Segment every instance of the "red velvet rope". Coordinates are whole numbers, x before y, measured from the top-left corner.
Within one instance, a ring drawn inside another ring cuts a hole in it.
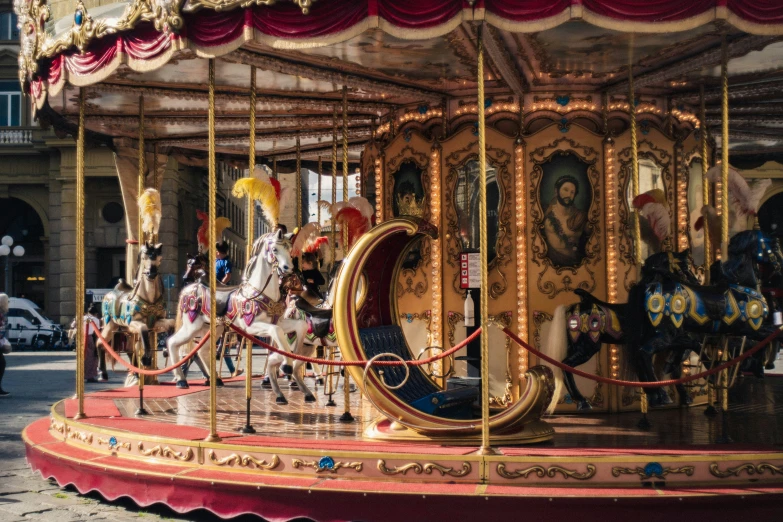
[[[766,346],[781,334],[781,329],[777,330],[743,354],[707,371],[674,380],[648,382],[619,380],[597,376],[577,369],[555,360],[533,348],[505,327],[502,331],[511,339],[521,346],[541,359],[561,369],[594,381],[625,387],[661,387],[686,383],[700,379],[717,373],[744,360]]]
[[[290,358],[316,364],[334,366],[364,366],[370,361],[335,361],[303,356],[284,351],[257,339],[231,324],[231,329],[239,335],[257,345]],[[478,337],[482,331],[479,327],[474,333],[450,349],[430,358],[416,361],[375,361],[372,365],[383,366],[420,366],[431,363],[444,358],[459,350]]]
[[[177,363],[171,366],[157,370],[150,370],[142,369],[124,361],[119,354],[116,353],[101,334],[95,324],[90,321],[87,329],[92,328],[97,336],[99,341],[103,346],[112,356],[116,360],[131,371],[144,375],[160,375],[171,371],[175,369],[192,358],[198,350],[202,348],[205,343],[209,338],[209,331],[204,335],[201,340],[191,352]]]

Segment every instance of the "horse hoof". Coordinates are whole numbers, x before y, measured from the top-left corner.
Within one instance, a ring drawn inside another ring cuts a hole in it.
[[[577,410],[580,411],[589,411],[593,409],[591,404],[586,400],[583,400],[577,403]]]
[[[152,361],[151,356],[147,355],[141,357],[141,359],[142,365],[146,367],[151,365]]]
[[[163,350],[162,354],[164,358],[168,358],[169,354],[168,355],[168,350]]]
[[[765,370],[773,370],[775,369],[775,365],[774,362],[770,362],[772,363],[768,363],[765,367]]]
[[[297,389],[298,387],[298,386],[297,382],[292,380],[289,384],[289,387],[292,388]]]
[[[324,380],[323,377],[319,377],[315,379],[315,383],[318,385],[322,385],[324,384]]]
[[[181,389],[187,389],[190,387],[189,386],[186,380],[181,380],[176,382],[176,388]]]
[[[223,387],[224,385],[222,379],[218,378],[216,381],[216,386],[219,387]]]
[[[261,387],[266,388],[271,388],[271,380],[270,382],[269,378],[264,378],[261,384]]]
[[[293,373],[293,368],[291,365],[285,364],[281,366],[281,368],[282,372],[286,375],[292,375]]]
[[[285,397],[276,397],[276,401],[274,401],[278,404],[282,404],[284,405],[289,403]]]
[[[690,395],[686,395],[680,398],[680,405],[683,406],[690,406],[693,402],[693,400]]]
[[[306,395],[305,394],[304,401],[309,403],[311,402],[315,402],[316,401],[316,397],[314,395],[310,394]]]

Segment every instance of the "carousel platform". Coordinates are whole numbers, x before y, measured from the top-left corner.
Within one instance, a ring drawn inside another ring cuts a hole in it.
[[[558,416],[547,419],[557,432],[553,441],[533,446],[498,448],[499,455],[479,456],[472,446],[384,443],[363,439],[362,432],[379,415],[358,392],[351,393],[352,424],[338,421],[343,411],[342,394],[334,396],[338,406],[328,407],[321,393],[316,403],[305,403],[297,390],[288,392],[289,406],[276,405],[272,393],[255,385],[251,421],[258,433],[243,436],[245,394],[243,382],[229,382],[218,390],[218,443],[203,442],[208,433],[208,388],[195,385],[184,391],[169,385],[145,386],[146,417],[135,417],[138,401],[136,388],[120,388],[87,394],[85,401],[86,419],[75,421],[76,403],[70,398],[54,404],[50,416],[30,424],[23,432],[29,464],[44,477],[75,486],[80,492],[97,491],[109,500],[128,496],[141,506],[162,503],[181,513],[203,507],[224,518],[252,512],[272,521],[305,517],[319,521],[356,520],[398,521],[418,512],[430,520],[461,520],[469,513],[490,513],[494,516],[572,516],[580,508],[580,520],[632,515],[636,520],[690,512],[725,519],[732,514],[776,514],[783,497],[783,434],[780,427],[783,400],[783,378],[767,377],[766,382],[746,377],[732,393],[729,429],[733,444],[717,444],[722,422],[703,416],[703,407],[651,412],[652,430],[637,429],[638,414]]]

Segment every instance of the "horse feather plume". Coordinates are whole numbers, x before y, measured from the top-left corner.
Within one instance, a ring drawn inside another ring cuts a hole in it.
[[[299,231],[293,243],[291,252],[294,257],[301,255],[308,243],[319,236],[321,229],[320,225],[315,222],[311,222],[304,225]]]
[[[303,250],[306,253],[315,253],[320,250],[323,246],[328,245],[328,237],[321,236],[316,238],[313,240],[308,242],[305,246]]]
[[[232,194],[237,198],[247,197],[260,203],[264,214],[270,226],[276,227],[279,219],[282,190],[280,183],[277,179],[270,177],[261,166],[256,166],[252,176],[242,178],[236,181],[232,190]]]
[[[755,215],[758,211],[758,207],[762,196],[771,183],[768,179],[758,181],[751,186],[737,170],[729,167],[728,172],[728,184],[729,208],[741,215],[745,217]],[[721,165],[715,165],[707,171],[707,176],[711,182],[716,182],[721,180]]]
[[[349,249],[360,236],[369,230],[370,226],[369,220],[364,216],[360,210],[351,206],[340,209],[335,218],[335,223],[339,224],[342,230],[347,230],[347,245]]]
[[[205,212],[197,210],[197,218],[202,222],[197,233],[197,239],[200,251],[205,252],[209,250],[210,243],[209,224],[209,215]],[[221,238],[224,230],[232,225],[229,219],[221,216],[215,220],[216,232],[216,237]]]
[[[149,188],[142,193],[138,200],[138,204],[142,219],[142,231],[147,234],[156,235],[159,230],[162,214],[162,208],[160,194],[156,189]]]

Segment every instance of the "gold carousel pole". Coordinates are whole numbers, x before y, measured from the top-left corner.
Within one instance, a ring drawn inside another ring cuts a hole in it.
[[[319,154],[318,159],[318,167],[317,190],[317,201],[321,202],[322,190],[322,173],[323,171],[322,158]],[[320,204],[317,204],[317,222],[320,227],[321,221],[321,209]]]
[[[721,215],[722,219],[721,234],[721,258],[724,263],[728,257],[729,227],[728,194],[729,150],[729,116],[728,93],[728,78],[727,65],[728,61],[727,42],[725,34],[723,36],[721,50],[721,79],[722,83],[721,102],[721,121],[722,125],[721,134],[721,193],[722,197],[721,206]]]
[[[348,137],[347,86],[343,85],[342,90],[342,171],[343,193],[343,201],[347,203],[348,199]],[[344,372],[344,412],[340,419],[341,422],[352,422],[354,418],[351,413],[350,408],[350,377],[347,368]],[[342,232],[343,240],[344,257],[348,254],[348,232],[345,228]]]
[[[296,226],[299,227],[303,226],[304,222],[303,215],[304,215],[302,201],[302,191],[301,168],[301,151],[300,136],[297,131],[296,140],[296,172],[295,183],[297,199],[296,204]],[[301,271],[301,258],[300,260],[299,267]]]
[[[85,88],[79,88],[79,117],[76,150],[76,282],[76,341],[76,391],[78,403],[78,410],[73,419],[82,419],[86,417],[84,410],[84,357],[86,337],[84,316],[85,296],[84,221],[85,198],[84,193],[84,178],[85,174],[84,161],[85,119],[84,115],[85,101]]]
[[[332,187],[331,206],[332,212],[330,228],[331,228],[330,249],[332,264],[331,269],[334,269],[336,258],[336,225],[334,209],[336,204],[336,196],[337,188],[336,184],[337,168],[337,107],[335,106],[333,110],[332,160]],[[336,372],[334,366],[329,366],[325,383],[325,393],[329,398],[326,405],[332,407],[337,406],[332,396],[336,390],[337,383],[334,379]],[[331,361],[335,361],[335,347],[331,347],[327,346],[328,352],[327,358]],[[335,275],[330,274],[330,279]]]
[[[144,192],[146,185],[146,162],[144,136],[145,131],[144,124],[144,95],[139,95],[139,131],[138,144],[139,150],[138,154],[137,201]],[[145,376],[140,374],[138,377],[139,401],[139,406],[135,413],[137,415],[146,415],[147,413],[144,407],[143,400],[143,396],[145,380]],[[137,251],[140,255],[141,249],[145,239],[142,227],[142,214],[141,209],[137,204],[138,212],[137,234],[138,246]],[[139,354],[139,346],[143,347],[143,341],[140,337],[138,340],[136,355],[136,363],[142,368],[144,367]],[[140,256],[139,258],[139,266],[137,266],[137,281],[141,276],[140,271]],[[134,283],[138,285],[138,281]]]
[[[722,125],[721,132],[721,211],[722,224],[721,229],[721,260],[724,264],[728,259],[729,229],[729,218],[728,197],[729,187],[728,183],[729,165],[729,116],[728,83],[728,54],[726,34],[724,32],[721,45],[721,79],[722,83],[721,102],[721,121]],[[729,368],[722,370],[721,404],[723,432],[721,442],[731,442],[727,429],[728,390],[729,384]],[[728,339],[725,340],[723,354],[723,361],[728,360]]]
[[[217,400],[216,393],[217,376],[216,371],[216,291],[217,280],[215,267],[216,263],[216,211],[216,202],[217,182],[215,140],[215,59],[209,59],[208,64],[209,70],[208,74],[209,88],[208,102],[209,188],[209,268],[210,311],[209,338],[210,353],[209,357],[210,385],[210,392],[209,396],[210,410],[209,418],[210,433],[204,441],[211,442],[217,442],[221,440],[217,433],[216,404]]]
[[[256,67],[251,65],[249,120],[249,142],[248,177],[253,179],[256,160]],[[250,414],[252,395],[252,355],[253,343],[245,339],[246,353],[246,377],[245,381],[246,403],[246,425],[241,429],[242,433],[256,433],[250,421]],[[249,193],[247,197],[246,246],[246,266],[249,265],[252,252],[255,233],[254,226],[254,216],[255,202]]]
[[[490,455],[498,453],[491,447],[490,440],[489,411],[489,352],[488,333],[489,318],[488,303],[489,299],[488,290],[488,267],[487,263],[488,241],[486,174],[486,145],[484,75],[483,40],[483,27],[479,25],[477,47],[478,121],[479,191],[480,246],[481,264],[480,312],[482,332],[480,337],[481,345],[481,393],[482,443],[478,453],[482,455]]]
[[[633,69],[633,37],[631,37],[631,41],[629,45],[629,56],[628,79],[629,84],[628,99],[628,106],[630,125],[631,153],[632,168],[631,177],[631,199],[636,198],[639,193],[639,175],[637,129]],[[636,267],[636,274],[637,282],[641,277],[642,260],[641,249],[640,218],[639,210],[633,211],[633,241],[634,263]],[[642,388],[640,397],[642,418],[639,425],[643,428],[649,427],[649,421],[647,420],[648,406],[648,400],[644,388]]]
[[[704,83],[700,83],[700,108],[701,130],[701,148],[702,188],[703,206],[708,206],[710,202],[710,183],[707,174],[709,166],[708,161],[708,130],[706,122],[706,111],[704,93]],[[710,284],[711,249],[711,240],[709,232],[709,227],[705,221],[703,228],[704,232],[703,249],[704,247],[704,285]]]

